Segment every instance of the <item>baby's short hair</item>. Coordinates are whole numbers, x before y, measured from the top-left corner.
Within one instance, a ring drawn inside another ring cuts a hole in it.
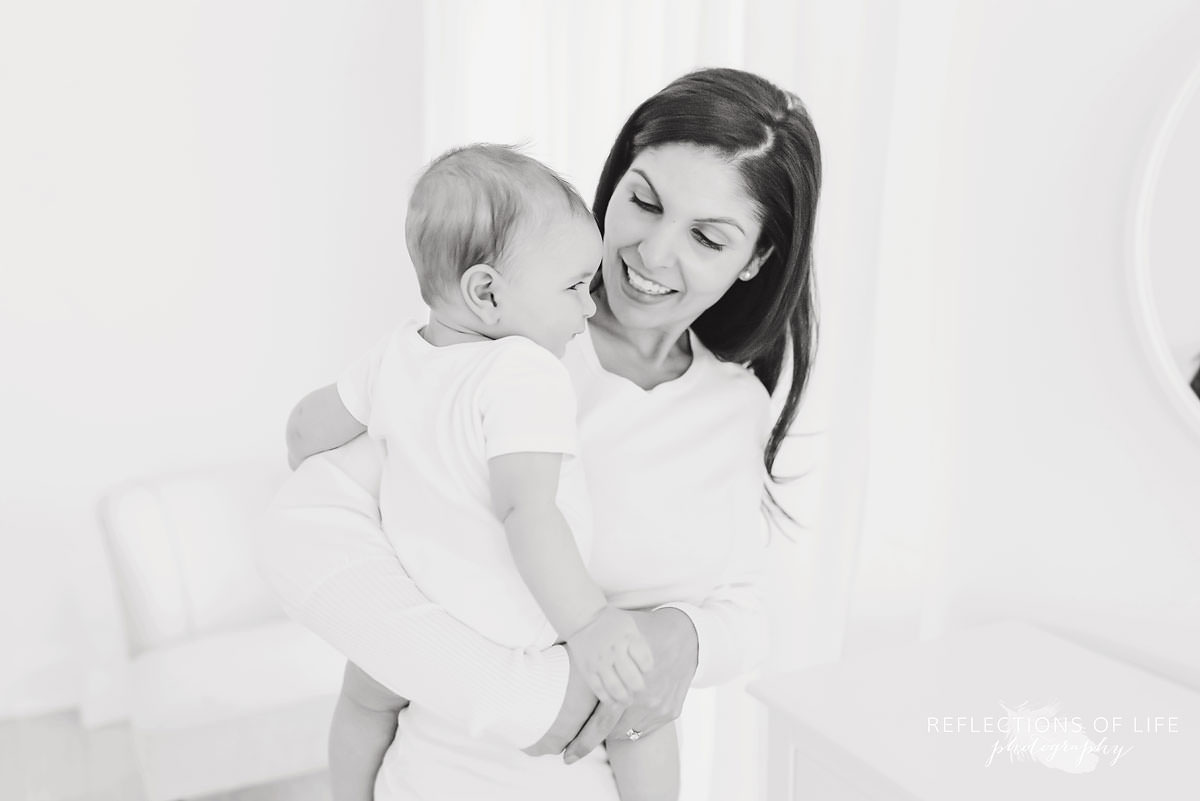
[[[493,144],[474,144],[450,150],[432,161],[419,178],[410,199],[405,228],[407,247],[415,268],[423,299],[428,304],[456,287],[465,269],[475,264],[488,264],[498,269],[504,269],[506,252],[517,232],[541,224],[557,213],[590,215],[590,209],[576,190],[549,167],[509,146]]]

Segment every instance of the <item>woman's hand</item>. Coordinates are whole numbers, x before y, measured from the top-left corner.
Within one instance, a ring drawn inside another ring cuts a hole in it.
[[[557,717],[549,729],[539,741],[524,749],[525,753],[535,756],[562,753],[567,746],[579,734],[581,729],[593,714],[597,707],[597,698],[588,687],[582,672],[576,664],[570,663],[570,668],[566,690],[563,702]]]
[[[651,612],[632,612],[639,628],[651,647],[654,661],[654,667],[645,674],[645,689],[635,694],[632,705],[600,704],[567,747],[563,757],[567,763],[574,762],[588,753],[614,732],[623,737],[630,728],[645,733],[652,731],[678,718],[698,663],[698,645],[696,631],[687,615],[675,608],[664,608]],[[570,683],[576,680],[574,665],[568,687],[568,698],[570,694]]]

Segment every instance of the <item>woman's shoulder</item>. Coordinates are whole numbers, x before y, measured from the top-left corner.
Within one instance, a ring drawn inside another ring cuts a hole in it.
[[[693,361],[692,370],[696,372],[696,379],[703,382],[713,391],[718,391],[764,407],[770,404],[770,395],[763,384],[748,366],[737,362],[723,360],[707,348],[693,332],[691,338]]]

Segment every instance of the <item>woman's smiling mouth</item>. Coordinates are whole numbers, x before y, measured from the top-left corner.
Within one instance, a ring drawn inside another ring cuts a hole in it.
[[[634,289],[643,294],[655,296],[662,296],[674,293],[677,291],[658,283],[635,271],[622,259],[621,262],[627,283]]]

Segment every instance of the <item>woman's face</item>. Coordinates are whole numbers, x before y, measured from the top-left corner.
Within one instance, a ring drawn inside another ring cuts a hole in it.
[[[747,195],[738,171],[717,152],[684,143],[649,148],[638,155],[616,186],[606,211],[602,274],[608,306],[616,320],[626,327],[637,329],[683,330],[722,296],[735,280],[756,275],[763,259],[753,253],[761,229],[758,205]]]

